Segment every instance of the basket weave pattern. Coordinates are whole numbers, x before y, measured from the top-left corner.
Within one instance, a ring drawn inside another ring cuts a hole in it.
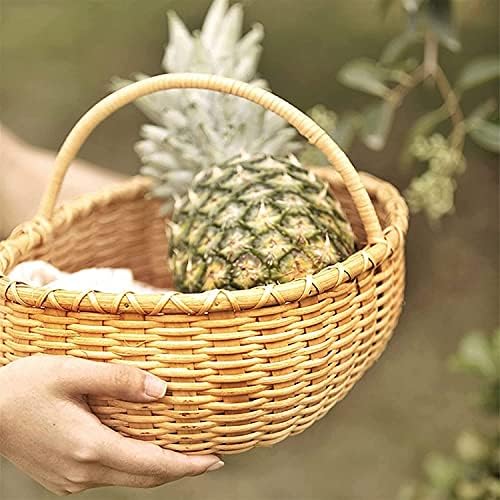
[[[19,227],[0,247],[0,367],[20,357],[41,353],[69,355],[94,360],[138,366],[168,381],[168,394],[158,402],[143,404],[95,398],[88,401],[101,421],[124,435],[151,441],[173,450],[191,453],[238,453],[259,446],[269,446],[306,429],[339,401],[382,353],[397,323],[403,301],[404,279],[404,237],[407,227],[407,208],[398,191],[389,184],[363,173],[361,179],[378,220],[370,230],[345,182],[337,174],[330,171],[321,173],[329,182],[355,232],[361,250],[342,263],[293,283],[234,292],[217,291],[194,294],[167,293],[160,295],[108,294],[91,291],[44,290],[11,281],[5,276],[19,262],[41,258],[68,272],[91,266],[130,267],[138,279],[163,288],[170,284],[165,259],[167,242],[157,202],[145,198],[150,183],[137,177],[114,189],[63,205],[47,218],[44,214]],[[372,238],[378,227],[383,237]]]

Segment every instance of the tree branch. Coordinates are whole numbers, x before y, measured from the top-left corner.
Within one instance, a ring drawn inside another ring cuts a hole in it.
[[[458,147],[462,149],[465,136],[465,117],[460,105],[458,97],[451,86],[442,68],[438,64],[434,77],[438,89],[448,110],[449,115],[453,125],[453,129],[450,135],[450,141],[453,147]]]

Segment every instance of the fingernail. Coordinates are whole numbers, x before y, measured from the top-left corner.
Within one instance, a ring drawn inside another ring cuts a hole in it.
[[[213,464],[205,470],[207,471],[205,472],[210,472],[215,471],[223,467],[224,465],[224,461],[223,463],[220,459],[219,461]]]
[[[167,388],[167,383],[155,376],[148,374],[145,379],[145,392],[147,396],[154,398],[160,398],[164,396],[166,392]]]

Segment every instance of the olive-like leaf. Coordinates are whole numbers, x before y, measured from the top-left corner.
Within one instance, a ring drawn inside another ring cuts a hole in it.
[[[336,127],[338,117],[336,113],[328,108],[322,104],[316,104],[308,113],[310,117],[322,128],[329,133]]]
[[[475,375],[480,375],[487,378],[493,378],[497,377],[498,364],[498,360],[495,360],[494,351],[492,343],[488,337],[482,333],[478,332],[472,332],[461,340],[458,351],[451,361],[454,368],[462,370]]]
[[[494,363],[495,361],[497,368],[497,375],[499,375],[500,377],[500,328],[497,328],[493,333],[491,340]]]
[[[490,55],[475,59],[464,66],[456,82],[456,88],[460,91],[464,91],[485,83],[494,79],[500,77],[500,58],[496,55]]]
[[[471,122],[468,128],[468,132],[471,138],[482,148],[495,153],[500,154],[500,124],[489,121],[480,118]]]
[[[420,7],[423,2],[423,0],[401,0],[401,2],[404,8],[407,12],[412,13],[418,11]]]
[[[388,42],[383,51],[380,58],[380,63],[387,65],[392,64],[399,60],[404,53],[410,48],[410,46],[421,39],[421,35],[419,33],[412,31],[405,31]]]
[[[356,135],[356,133],[361,123],[361,117],[358,113],[352,112],[348,112],[338,118],[332,134],[333,138],[344,151],[349,150]]]
[[[467,132],[472,139],[482,148],[495,153],[500,153],[500,123],[489,121],[488,117],[498,109],[498,105],[494,99],[489,99],[477,107],[468,117],[465,122]]]
[[[357,59],[349,62],[341,68],[337,76],[339,81],[348,87],[368,93],[382,98],[390,89],[384,83],[385,78],[374,61],[367,59]]]
[[[498,105],[493,97],[486,101],[482,103],[473,110],[469,115],[466,120],[466,126],[468,126],[476,120],[479,119],[487,119],[498,109]]]
[[[424,463],[424,469],[430,483],[433,486],[440,491],[446,491],[451,489],[456,481],[460,476],[461,470],[459,464],[454,460],[436,453],[433,453],[429,455]]]
[[[383,149],[386,143],[392,124],[394,116],[394,105],[388,101],[381,101],[369,107],[363,115],[363,121],[361,131],[361,137],[366,146],[374,150],[379,151]]]

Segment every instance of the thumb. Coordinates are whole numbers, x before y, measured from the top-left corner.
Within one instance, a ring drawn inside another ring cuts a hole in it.
[[[66,357],[63,362],[58,375],[58,388],[68,395],[77,396],[83,395],[102,396],[107,396],[132,402],[146,402],[158,399],[166,395],[167,383],[161,379],[147,372],[131,366],[84,360],[77,358]]]

